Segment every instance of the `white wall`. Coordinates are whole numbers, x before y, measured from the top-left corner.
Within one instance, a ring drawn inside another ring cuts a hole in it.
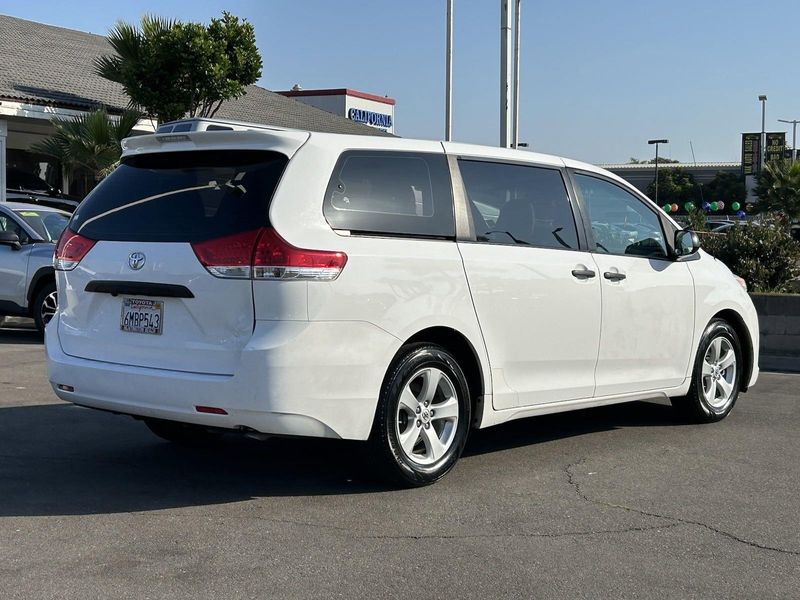
[[[385,129],[390,133],[394,133],[395,127],[395,105],[385,103],[353,96],[347,96],[347,102],[343,116],[347,117],[351,108],[354,108],[369,111],[381,114],[387,114],[391,116],[392,124],[391,128]]]
[[[7,126],[6,121],[0,119],[0,202],[6,202],[6,144]]]

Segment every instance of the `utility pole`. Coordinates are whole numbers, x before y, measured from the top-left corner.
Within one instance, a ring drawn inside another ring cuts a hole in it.
[[[500,28],[501,40],[500,63],[501,78],[500,85],[500,146],[506,148],[510,147],[511,139],[511,122],[510,118],[511,100],[511,89],[510,85],[511,75],[511,14],[509,10],[509,0],[500,0],[501,18]]]
[[[665,144],[669,143],[669,139],[651,139],[653,140],[648,140],[648,144],[655,145],[655,196],[654,200],[657,205],[658,203],[658,154],[659,144]]]
[[[447,0],[446,49],[446,95],[445,118],[445,141],[452,141],[452,56],[453,34],[453,0]]]
[[[796,159],[796,137],[797,125],[800,120],[790,120],[778,119],[779,122],[785,123],[789,123],[793,125],[792,134],[792,149],[791,162],[794,163]]]
[[[514,29],[514,47],[513,70],[513,95],[512,118],[512,148],[519,148],[519,102],[520,94],[519,90],[520,74],[520,59],[521,7],[521,0],[515,0]]]

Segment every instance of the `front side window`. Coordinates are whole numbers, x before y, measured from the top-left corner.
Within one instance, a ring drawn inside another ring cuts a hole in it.
[[[0,212],[0,231],[14,233],[18,236],[21,243],[27,243],[28,239],[27,235],[19,224],[15,222],[12,218]]]
[[[472,214],[478,242],[527,245],[547,248],[578,249],[577,231],[569,200],[561,173],[555,169],[522,165],[459,159],[459,167]]]
[[[660,220],[654,211],[650,210],[641,200],[621,187],[603,179],[586,175],[576,174],[575,181],[590,217],[592,231],[597,252],[610,254],[639,256],[651,258],[667,258],[667,252]]]
[[[327,190],[323,211],[328,222],[334,228],[356,232],[451,238],[455,235],[453,205],[446,160],[443,155],[397,152],[347,151],[340,157]]]

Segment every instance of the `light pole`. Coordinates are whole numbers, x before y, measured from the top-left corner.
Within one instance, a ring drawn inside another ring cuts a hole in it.
[[[797,125],[800,120],[788,120],[778,119],[779,122],[785,123],[789,123],[793,125],[792,142],[792,149],[791,162],[794,163],[796,159],[796,135]]]
[[[520,69],[520,43],[521,21],[521,0],[516,0],[515,5],[514,28],[513,80],[512,109],[512,147],[516,149],[519,145],[519,99],[520,95],[519,91]]]
[[[658,150],[660,144],[668,144],[670,140],[666,139],[651,139],[653,140],[648,140],[648,144],[655,145],[655,201],[658,205]]]
[[[453,0],[447,0],[446,33],[446,84],[445,127],[445,141],[451,141],[452,137],[452,58],[453,36]]]
[[[762,112],[762,124],[760,140],[760,151],[759,172],[763,170],[765,165],[766,143],[765,118],[765,104],[767,100],[767,95],[759,95],[757,99],[761,102]]]

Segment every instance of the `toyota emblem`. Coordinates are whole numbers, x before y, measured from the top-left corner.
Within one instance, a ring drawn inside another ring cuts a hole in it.
[[[129,265],[131,269],[136,270],[140,270],[144,265],[146,260],[145,253],[137,251],[130,254],[129,257]]]

